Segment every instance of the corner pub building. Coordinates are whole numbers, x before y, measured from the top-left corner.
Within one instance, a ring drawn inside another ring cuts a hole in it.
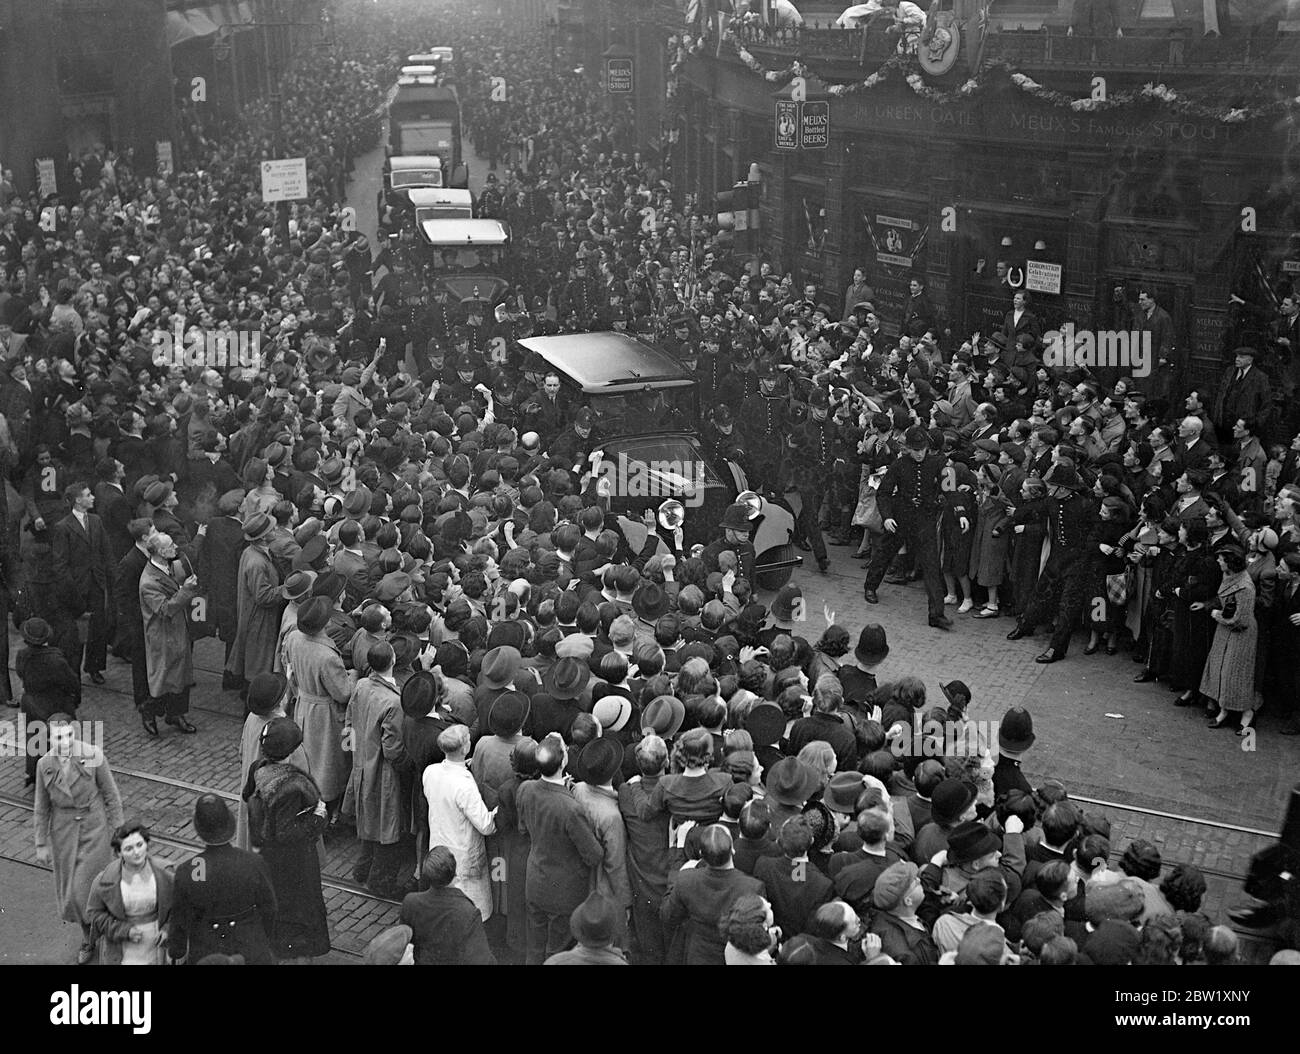
[[[600,64],[599,48],[629,44],[637,58],[637,125],[660,128],[676,186],[706,202],[757,167],[762,178],[759,243],[776,271],[819,286],[836,309],[856,267],[863,267],[887,330],[898,325],[913,277],[920,277],[952,345],[1000,327],[1016,288],[1028,288],[1044,328],[1136,329],[1137,291],[1146,287],[1172,318],[1184,385],[1217,379],[1228,349],[1246,340],[1258,342],[1300,274],[1300,207],[1296,199],[1300,143],[1300,10],[1253,5],[1248,17],[1221,9],[1218,35],[1206,35],[1204,6],[1179,0],[1119,0],[1115,13],[1124,36],[1088,36],[1069,0],[1005,0],[987,12],[988,30],[981,40],[978,6],[957,0],[960,37],[956,61],[947,73],[929,74],[882,29],[832,28],[842,5],[799,4],[804,24],[793,29],[738,18],[720,35],[716,13],[707,9],[688,25],[689,12],[666,3],[627,9],[629,22],[606,21],[594,30],[580,23],[620,3],[574,2],[559,11],[561,33],[580,59]],[[804,74],[808,100],[829,104],[829,135],[824,149],[777,149],[776,107],[790,98],[793,72]]]

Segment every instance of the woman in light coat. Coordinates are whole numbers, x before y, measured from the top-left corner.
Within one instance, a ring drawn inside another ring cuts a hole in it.
[[[425,769],[422,783],[429,811],[429,846],[443,845],[452,850],[457,862],[457,872],[452,885],[462,890],[476,906],[485,921],[492,916],[491,870],[484,837],[496,832],[496,809],[489,810],[466,763],[470,742],[469,728],[464,725],[454,725],[439,734],[438,745],[445,755],[444,760]]]
[[[110,835],[122,822],[122,803],[111,769],[101,749],[78,739],[67,715],[53,715],[49,721],[50,749],[37,763],[34,811],[34,834],[37,863],[53,867],[56,897],[63,920],[81,925],[83,937],[77,963],[88,963],[94,954],[87,908],[91,885],[111,859]]]
[[[174,884],[170,871],[152,861],[149,850],[150,830],[137,821],[123,824],[114,832],[111,842],[116,858],[96,877],[88,899],[87,914],[92,936],[97,942],[97,960],[100,965],[161,965],[165,962],[167,933],[174,896]]]
[[[1240,547],[1226,547],[1216,555],[1222,574],[1216,602],[1210,609],[1210,616],[1217,625],[1200,684],[1200,694],[1218,704],[1218,711],[1209,723],[1211,728],[1226,727],[1230,712],[1241,713],[1239,735],[1244,735],[1251,724],[1259,700],[1255,676],[1255,658],[1258,631],[1255,616],[1255,587],[1246,569],[1247,558]]]
[[[339,651],[325,631],[333,604],[326,597],[314,597],[300,608],[297,628],[287,636],[284,647],[287,677],[296,686],[297,696],[293,715],[303,732],[303,748],[308,758],[309,770],[329,808],[332,821],[337,815],[348,781],[348,760],[343,750],[342,737],[347,707],[355,680],[345,667]]]

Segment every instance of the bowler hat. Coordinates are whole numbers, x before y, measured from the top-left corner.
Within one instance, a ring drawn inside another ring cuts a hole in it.
[[[685,709],[683,703],[674,696],[663,695],[655,697],[647,706],[642,716],[641,722],[643,731],[648,731],[664,739],[669,739],[677,733],[685,719]]]
[[[52,629],[44,619],[37,617],[26,619],[22,626],[22,635],[25,642],[29,645],[35,647],[41,647],[50,644],[53,639]]]
[[[875,665],[884,660],[889,653],[889,648],[884,627],[879,624],[867,624],[860,632],[858,641],[854,651],[855,659],[864,665]]]
[[[749,732],[756,747],[776,745],[785,729],[787,720],[783,711],[773,703],[759,703],[744,717],[744,729]]]
[[[1033,727],[1032,717],[1026,709],[1017,706],[1009,709],[1000,723],[998,736],[1000,752],[1011,754],[1018,754],[1030,748],[1036,739]]]
[[[568,656],[557,659],[543,675],[543,685],[547,693],[553,698],[559,700],[568,700],[576,698],[581,695],[589,680],[589,670],[580,659]],[[485,656],[484,667],[486,669],[487,656]]]
[[[786,757],[775,763],[768,771],[765,783],[767,795],[779,804],[794,807],[802,806],[819,787],[821,781],[812,768],[795,758]]]
[[[624,749],[622,743],[614,737],[603,737],[587,742],[577,760],[577,775],[582,781],[595,785],[607,784],[620,769],[623,761]]]
[[[959,823],[948,834],[948,849],[947,862],[954,866],[970,863],[1002,848],[1001,839],[985,825],[975,820]]]
[[[254,676],[249,685],[246,701],[249,711],[260,716],[270,712],[284,696],[287,685],[286,679],[280,674],[265,671]]]
[[[229,843],[235,835],[235,821],[224,798],[214,793],[207,793],[198,797],[194,805],[193,825],[200,840],[209,845],[220,845]]]
[[[919,426],[914,426],[906,430],[905,437],[905,444],[909,449],[916,450],[921,450],[929,448],[931,444],[930,440],[930,436],[927,430]]]
[[[954,824],[976,798],[976,789],[967,782],[957,779],[945,779],[938,784],[931,796],[931,805],[932,817],[936,822]]]

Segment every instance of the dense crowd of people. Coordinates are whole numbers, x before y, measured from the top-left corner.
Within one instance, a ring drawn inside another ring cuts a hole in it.
[[[1076,628],[1089,629],[1088,653],[1123,648],[1220,727],[1247,729],[1265,701],[1296,723],[1291,644],[1300,630],[1300,454],[1248,347],[1217,386],[1171,401],[1145,397],[1139,379],[1045,366],[1033,306],[1017,297],[1000,332],[962,342],[944,328],[918,275],[901,318],[882,317],[865,271],[843,295],[743,261],[674,188],[656,151],[638,148],[585,78],[554,64],[525,27],[358,4],[338,12],[348,54],[297,66],[283,78],[289,148],[309,157],[311,199],[293,206],[287,243],[254,190],[255,159],[271,156],[270,112],[253,106],[233,125],[190,118],[177,174],[156,177],[110,151],[88,153],[63,201],[0,201],[0,317],[7,594],[25,642],[17,662],[26,714],[61,729],[45,758],[30,760],[38,853],[53,864],[63,917],[83,927],[82,961],[137,963],[238,955],[253,963],[318,956],[329,950],[317,844],[354,830],[361,849],[351,877],[378,896],[402,899],[402,925],[371,949],[376,961],[573,963],[1183,963],[1233,961],[1236,937],[1200,913],[1205,877],[1188,864],[1167,872],[1149,841],[1112,854],[1107,819],[1076,804],[1057,780],[1032,787],[1019,766],[1035,739],[1031,715],[1013,707],[995,743],[939,734],[930,752],[907,751],[915,727],[965,728],[970,689],[953,680],[933,708],[919,679],[888,676],[886,630],[876,623],[810,632],[798,582],[758,600],[747,505],[729,507],[709,544],[690,549],[648,514],[639,545],[581,465],[610,428],[514,341],[532,333],[618,328],[657,337],[698,379],[704,446],[743,465],[758,490],[798,511],[797,540],[826,571],[827,543],[857,546],[871,604],[883,582],[925,578],[929,625],[950,630],[954,614],[1016,618],[1013,639],[1055,622],[1043,663],[1063,658]],[[343,222],[349,162],[377,142],[384,89],[416,42],[434,39],[457,48],[466,130],[497,164],[477,208],[508,220],[515,237],[511,300],[494,312],[429,294],[413,232],[395,228],[379,252]],[[139,718],[149,736],[191,734],[192,642],[211,635],[225,643],[224,688],[245,699],[239,809],[210,794],[195,805],[206,880],[152,864],[147,826],[126,822],[108,760],[72,735],[83,675],[100,685],[110,651],[130,663]],[[257,334],[257,367],[188,365],[160,353],[170,334]],[[508,103],[475,90],[499,69],[511,71]]]

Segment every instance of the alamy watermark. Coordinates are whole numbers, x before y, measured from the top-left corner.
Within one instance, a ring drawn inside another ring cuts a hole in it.
[[[620,453],[614,461],[607,458],[593,459],[592,472],[597,481],[598,493],[606,497],[663,499],[674,498],[681,502],[683,507],[698,508],[703,504],[705,495],[706,467],[702,461],[642,460]]]
[[[0,757],[40,757],[49,752],[54,738],[68,733],[60,730],[70,728],[72,740],[69,749],[71,756],[83,759],[87,766],[96,766],[102,762],[105,736],[104,724],[100,721],[72,721],[52,726],[46,722],[38,719],[29,719],[26,714],[20,713],[15,720],[0,723]]]
[[[1150,376],[1154,363],[1152,333],[1146,330],[1100,330],[1076,329],[1073,323],[1067,323],[1059,330],[1051,330],[1044,334],[1045,349],[1043,359],[1045,365],[1052,368],[1097,367],[1121,369],[1127,374],[1137,378]]]
[[[254,370],[262,369],[261,334],[259,330],[212,330],[191,328],[187,333],[178,321],[172,330],[159,330],[155,333],[151,359],[156,366],[165,367],[228,369],[238,367]]]

